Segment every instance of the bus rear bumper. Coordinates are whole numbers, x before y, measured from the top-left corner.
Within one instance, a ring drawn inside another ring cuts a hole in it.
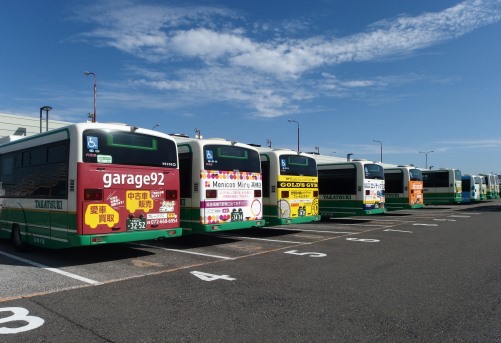
[[[173,228],[175,229],[155,230],[137,231],[129,232],[106,234],[84,235],[68,237],[69,239],[70,246],[85,246],[116,243],[122,243],[146,240],[152,240],[162,238],[170,238],[182,236],[182,228]]]

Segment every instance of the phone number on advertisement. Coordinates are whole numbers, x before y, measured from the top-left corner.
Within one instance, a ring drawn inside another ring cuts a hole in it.
[[[173,218],[167,219],[168,218],[164,218],[162,219],[156,219],[148,220],[147,224],[150,225],[167,224],[177,223],[177,219]]]

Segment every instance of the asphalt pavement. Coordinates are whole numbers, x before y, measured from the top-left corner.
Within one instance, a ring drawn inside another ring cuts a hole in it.
[[[383,215],[334,219],[324,222],[228,232],[137,243],[64,250],[35,250],[28,253],[17,253],[7,241],[0,242],[0,342],[501,342],[501,199],[472,205],[429,206],[424,209],[392,212]]]

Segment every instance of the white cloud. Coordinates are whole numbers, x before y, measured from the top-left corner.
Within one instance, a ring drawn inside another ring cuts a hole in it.
[[[211,58],[219,58],[226,55],[233,55],[255,49],[255,46],[250,39],[231,33],[219,33],[206,29],[198,29],[194,30],[182,31],[179,32],[171,38],[170,43],[175,50],[182,55],[194,57]]]
[[[404,15],[375,23],[365,32],[345,37],[313,37],[302,39],[290,37],[281,30],[274,31],[272,23],[253,23],[249,25],[235,12],[227,8],[202,6],[178,7],[167,5],[147,5],[132,1],[107,1],[86,9],[79,13],[78,18],[83,21],[92,21],[95,29],[80,34],[74,38],[105,46],[113,47],[136,57],[158,64],[154,73],[142,72],[146,79],[136,83],[162,90],[182,92],[197,92],[201,95],[209,94],[222,101],[234,101],[246,104],[262,116],[279,116],[294,110],[296,106],[293,99],[303,99],[310,96],[301,87],[311,83],[303,77],[341,63],[377,60],[397,55],[405,55],[426,47],[461,36],[482,26],[501,20],[500,2],[492,0],[467,0],[440,12],[426,13],[413,17]],[[384,85],[381,81],[374,79],[340,80],[333,78],[315,88],[338,92]],[[162,76],[162,67],[172,64],[185,66],[191,63],[193,71],[177,75],[176,79]],[[272,31],[274,36],[264,35]],[[257,37],[269,37],[265,41]]]
[[[260,72],[280,75],[284,73],[299,74],[326,64],[335,64],[353,61],[364,61],[377,59],[394,54],[407,53],[442,41],[460,36],[477,28],[501,20],[500,6],[497,1],[486,1],[474,0],[464,2],[440,12],[423,14],[415,17],[401,16],[395,19],[382,21],[372,25],[367,32],[341,38],[333,37],[298,39],[286,37],[261,42],[245,36],[246,31],[238,27],[237,17],[234,12],[227,9],[211,7],[176,7],[157,5],[144,5],[131,2],[120,2],[121,6],[110,6],[111,2],[105,2],[106,6],[100,5],[90,8],[85,20],[92,18],[99,27],[95,30],[80,34],[78,38],[97,38],[101,43],[140,57],[160,60],[168,58],[187,57],[205,59],[225,58],[226,63],[248,67]],[[231,29],[217,24],[220,18],[227,20],[236,19]]]

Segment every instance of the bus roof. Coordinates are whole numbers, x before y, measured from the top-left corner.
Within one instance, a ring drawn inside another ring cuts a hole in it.
[[[5,143],[0,144],[0,148],[4,148],[10,146],[15,146],[19,144],[30,144],[27,142],[36,142],[42,139],[47,139],[51,136],[67,133],[64,138],[68,138],[68,133],[82,131],[88,129],[104,129],[124,131],[135,132],[143,134],[148,134],[153,136],[160,137],[171,140],[173,140],[171,136],[161,132],[153,130],[141,128],[132,125],[116,123],[88,122],[84,122],[80,123],[76,123],[32,135],[28,136],[21,136],[21,138],[15,139]]]
[[[176,135],[170,135],[170,137],[178,144],[195,144],[200,146],[205,145],[212,144],[231,145],[250,148],[250,149],[257,150],[257,148],[248,144],[235,141],[231,141],[223,138],[200,138],[202,139],[192,137]]]

